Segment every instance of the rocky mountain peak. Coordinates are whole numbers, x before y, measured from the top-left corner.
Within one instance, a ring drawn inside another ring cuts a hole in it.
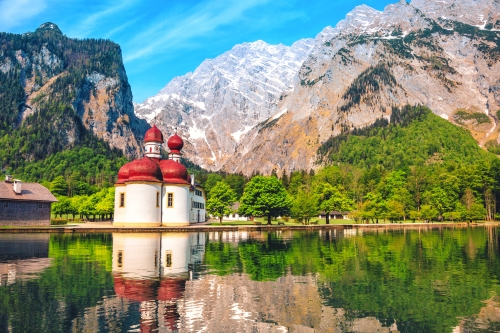
[[[308,169],[315,166],[317,148],[332,136],[347,130],[366,126],[380,118],[389,116],[393,106],[424,104],[444,118],[451,118],[457,109],[485,110],[496,111],[500,105],[499,70],[498,36],[493,31],[500,28],[500,2],[496,0],[414,0],[410,2],[399,0],[380,11],[365,5],[357,6],[333,27],[327,26],[313,39],[300,40],[291,46],[271,45],[261,41],[237,45],[217,58],[204,61],[194,72],[174,79],[158,94],[135,107],[135,111],[140,117],[150,120],[156,117],[156,124],[167,134],[177,127],[188,143],[185,151],[188,158],[208,169],[250,173],[256,170],[266,173],[276,170]]]
[[[192,155],[195,162],[207,168],[216,169],[231,155],[241,137],[257,124],[270,117],[274,111],[273,107],[284,92],[290,88],[294,78],[303,61],[310,53],[313,47],[313,39],[304,39],[296,42],[290,47],[282,44],[271,45],[261,40],[238,45],[214,59],[207,59],[191,73],[175,78],[156,95],[135,106],[135,111],[138,116],[149,121],[156,119],[157,126],[166,134],[174,132],[175,128],[186,138],[187,146],[185,150],[187,155]]]
[[[48,22],[41,24],[35,31],[35,33],[44,33],[48,32],[48,33],[60,35],[62,36],[63,34],[62,32],[56,24],[49,22]]]
[[[482,28],[491,29],[500,29],[500,2],[497,0],[471,0],[467,1],[459,0],[444,0],[440,1],[428,0],[412,0],[411,5],[423,12],[428,16],[434,19],[447,19],[457,21]]]

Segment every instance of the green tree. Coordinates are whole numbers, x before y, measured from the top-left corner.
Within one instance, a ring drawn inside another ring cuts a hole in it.
[[[485,207],[481,204],[477,203],[473,203],[475,204],[472,204],[470,209],[468,209],[465,213],[465,217],[466,219],[471,221],[484,220],[486,216],[486,211]]]
[[[438,208],[437,210],[436,208],[429,206],[431,205],[422,205],[421,208],[420,212],[421,218],[423,218],[425,220],[432,221],[438,218],[439,214]]]
[[[62,196],[66,196],[68,193],[68,185],[63,176],[57,176],[50,184],[50,189],[53,194]]]
[[[255,176],[257,177],[252,178],[245,188],[244,193],[241,199],[241,203],[239,211],[240,214],[248,216],[267,216],[268,223],[270,226],[272,217],[275,217],[288,214],[292,205],[292,200],[279,180],[275,177]]]
[[[70,199],[68,197],[64,196],[57,196],[58,202],[54,202],[51,207],[52,208],[52,212],[57,216],[58,213],[60,217],[62,217],[62,214],[66,214],[70,213],[71,209]]]
[[[245,177],[241,174],[230,174],[225,177],[224,182],[226,183],[231,187],[235,194],[237,199],[235,200],[239,200],[240,199],[243,193],[245,184]]]
[[[223,177],[221,175],[214,173],[210,173],[207,177],[207,178],[204,185],[205,192],[208,198],[209,196],[210,198],[210,192],[211,190],[218,182],[223,181]]]
[[[232,213],[231,207],[237,199],[235,193],[229,185],[224,182],[220,181],[215,184],[211,191],[211,194],[207,201],[207,212],[213,216],[218,217],[221,225],[224,216]]]
[[[97,195],[98,199],[97,204],[96,202],[95,208],[96,214],[103,216],[104,215],[109,215],[113,214],[114,210],[115,189],[113,186],[112,188],[104,189],[99,192],[99,195]]]
[[[293,201],[291,212],[294,217],[308,224],[310,218],[318,213],[317,200],[317,196],[313,194],[311,190],[307,186],[302,186],[299,190]]]
[[[330,216],[330,212],[335,211],[352,211],[355,207],[354,201],[346,196],[346,192],[341,185],[333,186],[328,183],[319,183],[315,188],[315,193],[318,199],[318,205],[320,210],[326,212],[326,224],[329,224]]]
[[[387,203],[387,208],[386,217],[393,223],[398,220],[402,219],[405,214],[404,207],[400,202],[393,200],[389,200]]]

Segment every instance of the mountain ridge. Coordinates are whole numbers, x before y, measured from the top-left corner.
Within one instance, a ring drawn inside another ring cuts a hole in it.
[[[249,105],[262,111],[254,122],[246,122],[242,116],[236,122],[234,117],[240,115],[236,107],[219,121],[226,121],[227,125],[214,128],[212,124],[202,121],[193,126],[183,122],[187,117],[171,110],[185,106],[164,104],[156,109],[157,121],[168,133],[176,125],[189,141],[185,155],[208,169],[249,174],[256,170],[268,174],[274,169],[280,170],[307,169],[314,167],[316,158],[313,152],[332,135],[338,135],[347,128],[356,128],[368,125],[381,117],[389,117],[392,106],[410,104],[424,104],[436,113],[452,121],[454,112],[462,108],[474,112],[494,112],[500,101],[498,78],[486,72],[497,67],[498,35],[495,30],[500,22],[498,4],[493,0],[445,1],[438,3],[427,0],[415,0],[410,3],[402,1],[388,5],[382,12],[365,5],[357,6],[333,27],[325,27],[314,39],[307,42],[311,49],[291,81],[287,81],[280,94],[266,105]],[[175,78],[156,97],[168,91],[170,95],[175,95]],[[218,62],[222,68],[226,64],[220,60],[232,50],[208,62]],[[136,112],[143,117],[146,109],[143,104],[136,107]],[[243,77],[235,71],[232,76],[233,83]],[[186,103],[194,106],[201,101],[193,98]],[[202,115],[193,117],[204,118],[203,110],[195,110]],[[496,120],[491,116],[492,125],[496,128]],[[478,58],[477,54],[486,56],[486,60]],[[204,91],[208,94],[221,91]],[[168,128],[168,122],[176,124]],[[236,45],[233,50],[243,46]]]

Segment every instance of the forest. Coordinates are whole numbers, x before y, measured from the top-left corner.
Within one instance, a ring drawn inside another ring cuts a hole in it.
[[[291,203],[286,211],[286,215],[303,222],[323,211],[348,211],[350,217],[359,222],[399,221],[403,220],[452,221],[492,220],[500,218],[497,210],[500,188],[500,161],[498,157],[481,149],[468,132],[435,115],[428,108],[407,106],[400,109],[394,109],[390,121],[382,119],[371,126],[335,137],[327,141],[318,151],[318,170],[294,170],[290,172],[273,170],[271,177],[277,178],[289,197]],[[41,181],[58,196],[68,198],[55,205],[55,212],[87,215],[91,214],[111,216],[113,202],[103,203],[96,209],[98,202],[112,199],[113,184],[119,167],[126,162],[125,157],[105,158],[104,153],[91,157],[91,150],[81,149],[54,154],[42,162],[29,164],[15,176],[24,176],[31,180]],[[260,174],[256,173],[249,177],[239,174],[215,173],[206,171],[188,161],[184,161],[189,171],[204,188],[209,200],[213,188],[222,181],[232,189],[236,202],[241,199],[249,182]]]

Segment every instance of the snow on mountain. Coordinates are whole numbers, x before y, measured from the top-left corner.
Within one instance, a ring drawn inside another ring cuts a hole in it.
[[[156,95],[135,106],[135,111],[138,116],[151,122],[156,121],[157,126],[166,133],[170,133],[176,129],[185,137],[188,144],[185,150],[187,155],[201,165],[212,169],[218,167],[218,163],[231,155],[240,139],[253,126],[272,116],[275,104],[285,90],[289,89],[298,69],[313,47],[313,39],[298,40],[290,47],[283,45],[270,45],[262,41],[237,45],[217,58],[205,60],[194,72],[175,78]],[[197,158],[193,158],[196,153]]]
[[[313,39],[300,40],[289,47],[282,45],[270,45],[262,41],[240,44],[216,58],[204,61],[194,72],[175,78],[156,95],[135,106],[135,111],[138,116],[156,123],[167,135],[177,129],[187,140],[185,156],[207,169],[249,173],[255,170],[268,173],[273,169],[309,168],[314,166],[316,149],[321,143],[340,130],[341,125],[353,127],[365,126],[390,110],[390,106],[408,103],[429,105],[441,115],[450,116],[458,106],[476,106],[480,109],[500,105],[500,97],[493,96],[500,89],[493,85],[499,78],[494,75],[496,63],[491,56],[475,56],[492,46],[492,55],[496,52],[490,41],[482,42],[480,52],[472,36],[465,30],[459,31],[454,21],[494,32],[500,30],[500,2],[496,0],[414,0],[409,3],[401,0],[379,11],[365,5],[357,6],[333,27],[327,26]],[[355,80],[371,75],[375,80],[380,73],[395,81],[396,85],[381,85],[381,90],[361,99],[359,105],[353,104],[348,90]]]
[[[444,118],[450,119],[458,109],[494,112],[500,108],[500,67],[498,50],[500,34],[494,32],[500,22],[497,18],[499,2],[490,0],[435,1],[427,0],[414,0],[411,4],[404,1],[389,5],[381,12],[364,5],[357,7],[334,27],[326,27],[315,39],[315,46],[299,70],[294,82],[294,87],[277,103],[275,115],[252,129],[241,139],[232,158],[223,165],[222,169],[229,172],[241,172],[249,174],[256,170],[269,175],[273,169],[286,171],[315,168],[318,160],[317,149],[332,136],[340,134],[343,130],[367,126],[379,118],[389,116],[393,106],[423,104]],[[476,31],[474,25],[483,30]]]

